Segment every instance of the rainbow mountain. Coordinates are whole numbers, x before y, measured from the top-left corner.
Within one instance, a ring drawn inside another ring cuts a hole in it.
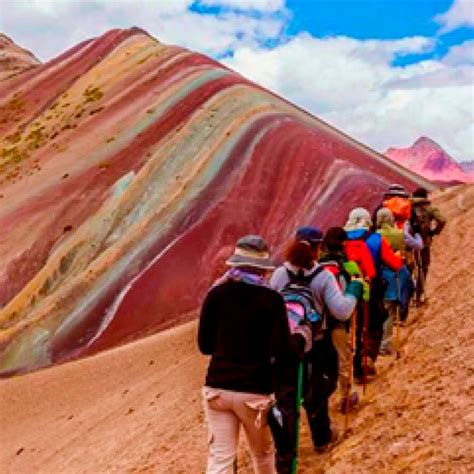
[[[305,223],[326,227],[342,224],[353,206],[375,207],[387,186],[395,181],[411,189],[420,185],[432,188],[429,182],[374,151],[308,113],[206,56],[175,46],[163,45],[139,28],[107,31],[103,36],[82,43],[43,65],[34,63],[0,82],[0,372],[5,375],[46,366],[109,348],[193,318],[208,287],[220,272],[238,237],[255,232],[267,238],[277,258],[296,227]]]

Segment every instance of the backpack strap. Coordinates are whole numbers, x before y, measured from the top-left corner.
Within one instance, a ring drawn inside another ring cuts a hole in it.
[[[323,265],[319,265],[314,271],[307,275],[301,274],[296,274],[290,270],[286,267],[285,267],[290,283],[302,283],[306,285],[309,285],[316,276],[325,269]]]

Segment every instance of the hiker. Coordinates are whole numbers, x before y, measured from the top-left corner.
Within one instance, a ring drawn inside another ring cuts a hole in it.
[[[307,416],[314,448],[318,453],[327,450],[338,440],[338,434],[331,426],[328,403],[329,397],[335,390],[337,385],[338,369],[337,353],[332,342],[331,335],[327,330],[327,314],[341,321],[348,321],[358,300],[362,295],[362,282],[355,280],[350,282],[343,293],[333,274],[318,264],[324,234],[316,227],[301,227],[286,249],[284,264],[275,270],[269,284],[275,289],[282,292],[296,282],[310,290],[316,311],[322,316],[322,324],[319,330],[315,332],[311,350],[304,355],[304,365],[303,404]],[[275,394],[278,408],[284,419],[283,425],[289,430],[294,430],[294,422],[297,418],[296,407],[297,367],[287,365],[281,376],[277,378]],[[296,446],[290,443],[279,443],[276,438],[277,456],[277,468],[279,473],[291,472],[291,462]]]
[[[237,243],[233,254],[225,263],[231,268],[214,285],[207,294],[201,309],[198,332],[198,344],[201,352],[211,357],[203,390],[204,408],[209,434],[209,452],[207,470],[208,474],[232,473],[237,451],[240,425],[244,428],[250,449],[255,472],[262,474],[275,474],[274,450],[271,433],[266,423],[266,415],[273,402],[272,361],[286,359],[290,336],[286,310],[282,297],[265,283],[264,276],[275,268],[270,256],[267,244],[260,236],[250,235],[240,239]]]
[[[392,212],[396,228],[402,229],[405,227],[405,223],[409,221],[411,217],[411,212],[412,206],[409,193],[405,190],[403,186],[396,184],[392,184],[387,192],[384,193],[383,202],[383,207],[387,208]]]
[[[424,247],[417,255],[416,263],[421,271],[417,271],[416,293],[416,300],[421,304],[424,300],[424,288],[430,264],[431,245],[433,237],[440,234],[446,224],[446,220],[439,209],[433,206],[428,198],[428,191],[424,188],[420,187],[413,192],[412,199],[412,213],[411,220],[419,229],[423,241]]]
[[[376,232],[376,216],[379,209],[386,207],[392,211],[397,222],[397,227],[399,228],[403,227],[403,222],[410,219],[411,213],[411,208],[410,195],[401,184],[390,184],[387,190],[383,194],[382,202],[375,209],[372,214],[372,219],[373,225],[372,230]]]
[[[399,271],[403,264],[402,258],[394,253],[388,241],[378,233],[371,231],[372,225],[370,214],[365,208],[354,208],[349,214],[345,227],[349,241],[356,240],[365,242],[370,250],[376,271],[376,276],[371,280],[370,299],[364,311],[368,311],[368,338],[366,350],[364,354],[361,339],[359,334],[354,361],[354,375],[356,379],[365,381],[366,376],[372,377],[376,375],[375,363],[377,359],[383,335],[383,326],[388,317],[387,311],[384,304],[384,296],[386,288],[386,284],[382,277],[382,264],[394,271]],[[358,327],[362,326],[363,318],[358,311]],[[362,361],[365,354],[367,365],[363,367]]]
[[[331,333],[333,345],[336,349],[338,355],[339,371],[339,387],[340,395],[339,410],[344,413],[353,409],[359,401],[359,397],[357,391],[352,390],[349,373],[351,365],[352,351],[350,345],[350,325],[349,321],[342,322],[334,318],[330,317],[328,321],[328,326]],[[326,233],[323,240],[323,251],[319,259],[319,263],[326,269],[330,271],[335,276],[341,290],[344,291],[351,280],[351,275],[346,269],[346,267],[351,268],[351,273],[359,276],[363,275],[356,262],[348,260],[344,251],[344,244],[347,239],[346,231],[341,227],[331,227]],[[367,287],[369,283],[364,283]]]
[[[407,319],[410,299],[414,291],[414,287],[410,271],[404,263],[401,269],[397,272],[382,264],[382,276],[387,283],[387,287],[384,296],[384,303],[388,313],[388,317],[384,324],[383,331],[383,336],[379,352],[382,355],[390,355],[394,354],[394,348],[392,342],[393,326],[395,319],[399,324]],[[407,249],[421,250],[423,243],[420,234],[411,235],[407,226],[402,229],[396,228],[395,219],[389,208],[382,208],[377,212],[376,221],[377,232],[381,235],[386,238],[395,252],[403,256]]]

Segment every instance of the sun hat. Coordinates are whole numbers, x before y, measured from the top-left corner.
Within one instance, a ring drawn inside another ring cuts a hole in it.
[[[376,223],[378,228],[384,224],[394,225],[393,224],[395,223],[395,219],[393,214],[390,209],[383,207],[378,210],[376,216]]]
[[[388,189],[389,190],[384,193],[384,198],[397,197],[403,197],[407,198],[409,197],[409,193],[405,190],[403,186],[398,184],[391,184]]]
[[[359,207],[353,209],[349,214],[348,219],[344,227],[345,230],[347,231],[359,229],[368,229],[372,226],[372,222],[370,214],[368,210],[364,208]]]
[[[295,236],[296,240],[306,242],[310,244],[317,244],[323,241],[324,234],[319,228],[315,227],[308,226],[304,226],[299,228],[296,232]]]
[[[237,242],[233,253],[226,262],[227,265],[233,267],[248,267],[266,270],[271,270],[275,269],[275,265],[270,256],[268,245],[262,237],[257,235],[248,235],[241,238]]]

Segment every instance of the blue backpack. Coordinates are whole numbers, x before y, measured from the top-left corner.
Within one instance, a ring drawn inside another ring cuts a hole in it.
[[[313,336],[313,340],[319,340],[323,338],[324,324],[323,315],[318,312],[315,306],[312,293],[310,287],[311,282],[320,272],[324,270],[324,266],[320,266],[309,275],[295,274],[288,269],[286,269],[288,275],[289,281],[283,288],[281,292],[286,306],[289,326],[292,334],[298,326],[305,323],[311,326]]]

